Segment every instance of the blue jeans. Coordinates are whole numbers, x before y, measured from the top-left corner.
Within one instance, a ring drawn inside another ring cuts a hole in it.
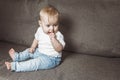
[[[29,53],[28,49],[27,49],[22,52],[17,53],[19,52],[15,52],[15,56],[13,62],[11,62],[11,70],[16,72],[27,71],[34,71],[42,69],[48,69],[53,68],[60,64],[61,58],[62,57],[54,57],[48,56],[39,52],[37,48],[34,52],[35,53]]]

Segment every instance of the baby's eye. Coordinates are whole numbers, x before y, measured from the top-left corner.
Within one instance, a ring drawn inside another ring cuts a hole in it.
[[[53,25],[56,27],[59,25],[57,24]]]
[[[50,25],[45,25],[48,27],[50,27]]]

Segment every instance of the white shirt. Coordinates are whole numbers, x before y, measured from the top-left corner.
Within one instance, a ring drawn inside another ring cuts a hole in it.
[[[55,51],[54,47],[53,47],[50,39],[48,35],[43,32],[42,27],[39,27],[36,33],[35,34],[35,39],[38,40],[38,48],[39,52],[40,52],[47,55],[55,57],[61,57],[62,56],[62,52],[59,52]],[[62,45],[64,49],[65,45],[64,37],[60,31],[59,31],[55,34],[56,36],[56,38]]]

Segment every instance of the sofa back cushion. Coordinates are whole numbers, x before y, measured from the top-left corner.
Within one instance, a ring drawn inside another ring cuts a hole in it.
[[[62,25],[63,25],[62,30],[65,36],[65,39],[67,43],[66,48],[66,50],[75,52],[87,54],[91,54],[103,56],[109,56],[114,57],[112,56],[118,57],[118,56],[120,57],[120,19],[120,1],[116,0],[91,0],[93,1],[87,0],[74,0],[70,1],[66,0],[52,0],[48,2],[51,4],[56,5],[57,8],[61,11],[63,16],[61,21]]]
[[[61,15],[61,25],[60,29],[61,31],[64,35],[66,43],[65,51],[69,51],[79,53],[87,54],[91,54],[103,56],[120,57],[120,21],[120,1],[116,0],[91,0],[93,1],[87,0],[71,0],[73,1],[67,0],[49,0],[47,3],[46,0],[38,0],[34,1],[28,0],[27,1],[19,0],[21,1],[15,0],[10,1],[6,0],[1,0],[0,11],[0,15],[2,15],[1,19],[0,20],[0,27],[2,31],[2,35],[1,33],[2,40],[10,41],[13,42],[26,45],[31,45],[32,41],[34,37],[34,33],[36,32],[38,25],[38,18],[39,10],[48,3],[53,5],[54,6],[60,11]]]

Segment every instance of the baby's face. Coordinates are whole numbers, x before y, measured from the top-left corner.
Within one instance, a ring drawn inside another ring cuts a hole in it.
[[[55,34],[58,30],[59,24],[58,23],[58,19],[57,21],[54,17],[54,19],[49,19],[49,21],[47,17],[43,17],[45,18],[42,18],[40,22],[43,30],[44,32],[45,33],[49,35],[49,34],[54,33]]]

